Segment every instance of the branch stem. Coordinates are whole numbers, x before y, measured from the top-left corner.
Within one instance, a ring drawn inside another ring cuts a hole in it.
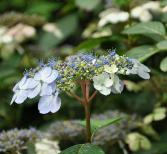
[[[79,81],[79,82],[81,86],[83,97],[83,104],[85,111],[86,128],[87,142],[89,142],[90,144],[91,140],[91,128],[90,113],[90,107],[89,98],[90,82],[89,80],[83,80]]]
[[[86,124],[86,130],[87,138],[87,142],[91,143],[91,128],[90,115],[90,106],[91,105],[87,104],[83,107],[85,108],[85,112]]]
[[[70,93],[73,97],[77,99],[84,107],[85,113],[86,126],[86,130],[87,142],[91,143],[91,138],[92,134],[91,129],[91,125],[90,106],[90,104],[91,106],[90,101],[96,96],[97,92],[96,90],[90,97],[90,81],[88,80],[78,80],[77,82],[80,84],[82,92],[83,97],[82,98],[75,94],[71,92]]]

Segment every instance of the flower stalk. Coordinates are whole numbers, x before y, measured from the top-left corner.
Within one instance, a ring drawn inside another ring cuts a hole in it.
[[[91,134],[92,136],[91,127],[91,123],[90,116],[91,118],[90,113],[91,115],[90,111],[90,107],[91,107],[90,101],[94,98],[97,93],[97,91],[96,91],[90,96],[89,97],[90,89],[90,81],[88,80],[81,80],[77,82],[80,84],[82,90],[83,98],[81,99],[81,98],[77,100],[83,100],[82,101],[81,103],[83,104],[85,111],[86,128],[87,142],[89,142],[90,144],[91,140]]]
[[[85,109],[85,114],[86,124],[86,128],[87,142],[89,142],[90,144],[91,140],[91,135],[92,135],[91,131],[91,127],[90,114],[90,104],[88,103],[86,103],[84,107]]]

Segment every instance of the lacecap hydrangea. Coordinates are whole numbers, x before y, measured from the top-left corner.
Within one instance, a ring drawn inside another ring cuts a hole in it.
[[[71,56],[67,57],[64,61],[58,60],[53,60],[55,59],[50,60],[45,64],[41,61],[38,67],[29,71],[25,73],[22,79],[15,85],[13,89],[14,95],[12,99],[11,104],[14,102],[18,104],[22,103],[27,99],[31,99],[40,96],[38,107],[40,113],[45,114],[50,113],[48,112],[55,113],[60,109],[61,105],[61,100],[59,96],[59,92],[65,92],[70,93],[74,88],[76,84],[77,86],[78,81],[87,80],[91,81],[95,89],[104,95],[108,95],[112,93],[121,93],[124,87],[124,84],[122,80],[120,80],[119,75],[125,75],[136,74],[144,79],[149,79],[150,77],[149,73],[150,69],[135,59],[129,58],[125,56],[119,56],[115,51],[111,51],[106,55],[99,56],[91,54],[78,54]]]

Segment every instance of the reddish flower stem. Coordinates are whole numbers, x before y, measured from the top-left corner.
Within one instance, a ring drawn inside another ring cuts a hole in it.
[[[96,96],[97,92],[98,91],[94,91],[94,92],[89,98],[89,102]]]
[[[91,128],[90,113],[90,104],[87,103],[84,107],[85,108],[85,112],[86,126],[86,130],[87,138],[87,142],[91,143],[91,135],[92,137]]]
[[[84,107],[85,111],[86,129],[87,142],[89,142],[90,144],[91,140],[92,133],[91,130],[91,122],[90,117],[91,119],[90,112],[90,101],[92,101],[92,99],[96,96],[97,92],[96,90],[91,96],[89,95],[90,89],[90,81],[88,80],[78,80],[77,82],[80,84],[82,92],[83,98],[82,98],[75,94],[71,92],[70,93],[73,97],[77,99]]]

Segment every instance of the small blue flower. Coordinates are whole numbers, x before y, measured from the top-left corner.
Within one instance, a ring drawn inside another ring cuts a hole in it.
[[[58,75],[57,79],[55,80],[60,81],[62,79],[62,75]]]
[[[126,60],[131,63],[133,62],[133,58],[127,58]]]
[[[25,70],[23,74],[24,74],[24,76],[28,78],[30,75],[28,70]]]
[[[56,60],[54,58],[50,58],[52,59],[49,59],[48,64],[51,68],[55,68],[54,67],[56,64]]]
[[[76,66],[76,65],[77,64],[73,63],[69,65],[73,68],[77,67]]]
[[[43,59],[41,59],[41,61],[40,59],[38,63],[39,67],[41,67],[41,68],[45,66]]]
[[[116,55],[116,54],[115,50],[113,50],[109,52],[109,55],[112,57]]]
[[[81,59],[84,61],[88,62],[92,62],[95,58],[93,55],[87,54],[81,54]]]
[[[109,64],[109,62],[106,58],[105,60],[104,58],[103,63],[105,65]]]
[[[101,67],[101,65],[97,63],[96,63],[93,65],[97,68]]]

